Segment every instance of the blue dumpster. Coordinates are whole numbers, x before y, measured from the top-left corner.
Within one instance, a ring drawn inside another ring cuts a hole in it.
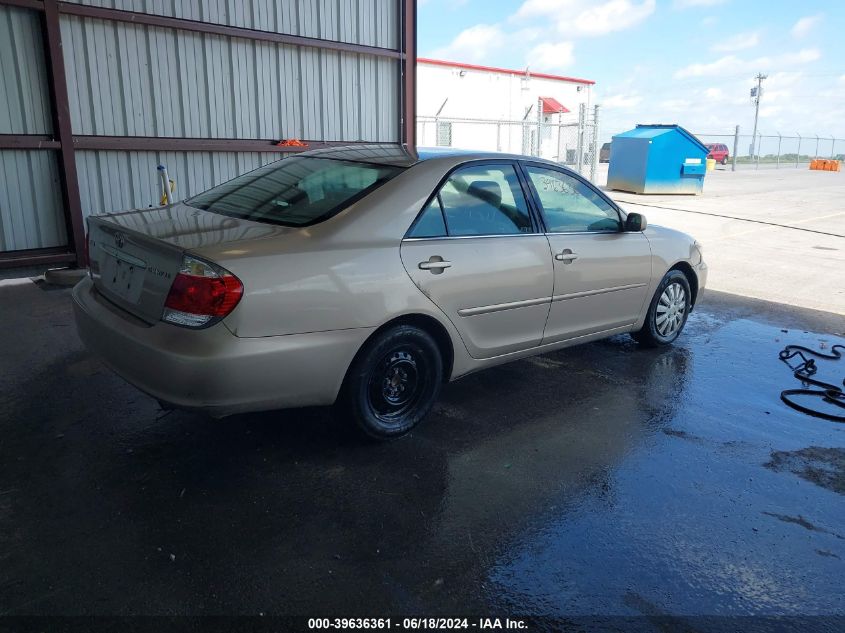
[[[643,194],[696,194],[702,191],[706,168],[707,148],[692,134],[679,125],[671,124],[638,124],[634,129],[612,137],[607,187],[611,189]]]

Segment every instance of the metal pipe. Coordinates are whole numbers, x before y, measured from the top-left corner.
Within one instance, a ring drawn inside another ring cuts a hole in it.
[[[740,127],[738,124],[735,129],[734,140],[733,154],[732,167],[732,171],[736,171],[737,159],[738,146],[739,140]]]
[[[592,147],[593,145],[590,180],[594,184],[598,166],[599,152],[599,147],[598,143],[599,137],[599,111],[600,105],[596,104],[594,108],[593,131],[592,129],[593,139]]]
[[[576,164],[578,173],[581,174],[583,171],[584,145],[584,136],[586,107],[584,103],[580,103],[579,106],[578,137]]]
[[[161,199],[169,205],[174,203],[173,196],[170,187],[170,181],[166,166],[160,163],[157,168],[163,193]]]

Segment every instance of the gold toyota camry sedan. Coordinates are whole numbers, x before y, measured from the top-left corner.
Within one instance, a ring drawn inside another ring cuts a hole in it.
[[[681,232],[647,225],[644,216],[626,212],[579,175],[553,162],[525,156],[448,150],[407,151],[395,146],[356,146],[306,152],[274,162],[175,205],[88,217],[89,276],[75,287],[73,297],[78,332],[85,343],[123,378],[168,406],[205,410],[212,415],[314,405],[335,405],[372,437],[387,438],[405,434],[430,412],[443,383],[494,365],[625,332],[644,345],[667,345],[677,338],[705,285],[707,270],[699,244]]]

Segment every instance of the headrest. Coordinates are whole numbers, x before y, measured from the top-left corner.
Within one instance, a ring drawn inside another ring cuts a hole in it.
[[[498,182],[488,180],[474,181],[467,189],[467,193],[472,196],[488,203],[496,207],[501,207],[502,199],[502,190]]]

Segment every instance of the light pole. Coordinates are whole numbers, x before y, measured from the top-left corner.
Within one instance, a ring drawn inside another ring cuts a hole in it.
[[[754,126],[752,135],[751,156],[753,160],[757,150],[757,128],[762,87],[762,81],[768,77],[760,73],[756,76],[757,84],[756,88],[752,88],[751,95],[755,101],[755,109]]]

